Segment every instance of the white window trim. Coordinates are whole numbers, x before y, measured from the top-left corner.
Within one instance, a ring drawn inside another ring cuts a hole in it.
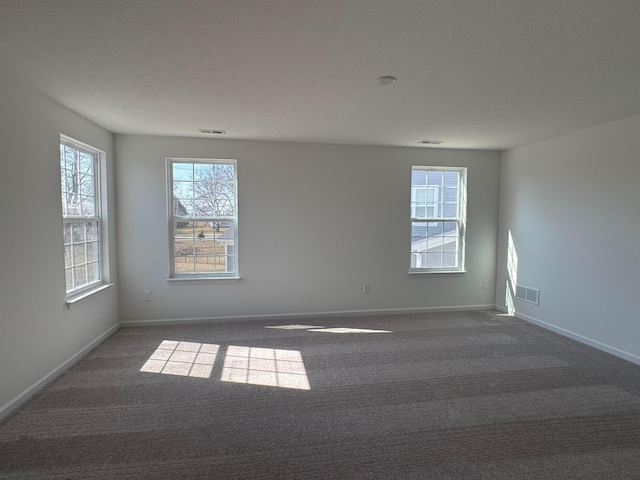
[[[95,214],[93,218],[98,224],[99,252],[99,260],[100,280],[91,283],[70,292],[66,292],[66,299],[65,304],[69,309],[78,304],[83,303],[112,285],[109,280],[110,276],[109,267],[108,226],[107,203],[107,183],[106,152],[86,143],[64,134],[60,134],[58,145],[58,162],[60,162],[60,144],[66,143],[91,152],[96,155],[94,162],[94,180],[95,198],[94,202]],[[70,217],[61,216],[63,225]],[[63,268],[63,278],[67,277]]]
[[[167,196],[168,234],[169,273],[166,279],[169,284],[176,285],[211,283],[237,283],[240,278],[239,272],[238,239],[238,182],[237,159],[171,157],[166,157]],[[175,217],[173,211],[173,171],[172,164],[181,162],[189,163],[216,164],[234,164],[234,216],[208,217],[180,217],[187,221],[224,221],[234,223],[235,271],[230,273],[224,272],[180,273],[175,272],[174,242],[173,235],[173,224]]]
[[[466,216],[467,194],[467,167],[412,166],[411,173],[415,171],[436,171],[440,172],[445,171],[454,171],[459,172],[458,199],[458,208],[459,212],[457,218],[439,217],[430,217],[420,218],[412,216],[415,209],[411,208],[410,227],[415,222],[421,222],[454,221],[458,222],[458,227],[460,243],[460,247],[458,252],[457,267],[415,268],[410,267],[409,272],[409,276],[416,276],[438,274],[457,274],[466,273],[465,264],[466,236]],[[410,259],[415,254],[410,250]],[[427,204],[428,202],[428,189],[427,191]]]
[[[89,300],[102,293],[114,285],[113,283],[102,283],[96,287],[79,295],[69,298],[65,304],[68,309],[71,309]]]

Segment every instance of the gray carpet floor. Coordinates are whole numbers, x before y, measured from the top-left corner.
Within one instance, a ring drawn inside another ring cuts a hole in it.
[[[560,479],[640,479],[640,367],[495,311],[481,311],[320,319],[300,321],[280,320],[121,329],[0,424],[0,478],[95,479]],[[294,323],[309,324],[298,328],[264,328]]]

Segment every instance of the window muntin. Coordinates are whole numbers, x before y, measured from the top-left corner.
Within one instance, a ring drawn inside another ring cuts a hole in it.
[[[102,283],[101,239],[102,229],[100,214],[100,197],[99,193],[100,183],[100,152],[89,147],[75,142],[65,137],[61,137],[60,147],[61,196],[62,206],[65,277],[67,297],[80,294]]]
[[[413,167],[411,179],[411,239],[410,272],[456,272],[464,270],[464,248],[466,197],[466,169],[445,167]]]
[[[203,277],[207,278],[226,277],[237,277],[237,177],[236,160],[182,159],[169,158],[168,162],[169,206],[169,221],[171,252],[171,278],[186,278]]]

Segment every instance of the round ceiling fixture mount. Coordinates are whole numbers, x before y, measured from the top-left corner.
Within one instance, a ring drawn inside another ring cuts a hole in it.
[[[381,85],[385,86],[394,84],[397,80],[397,78],[393,76],[383,76],[378,78],[378,83]]]

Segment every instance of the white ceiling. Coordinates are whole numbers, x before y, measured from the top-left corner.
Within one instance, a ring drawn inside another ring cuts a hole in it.
[[[198,136],[197,128],[225,129],[227,138],[379,145],[417,146],[422,139],[442,140],[444,148],[504,149],[640,113],[640,0],[185,0],[0,0],[0,70],[115,133]],[[391,86],[378,86],[377,77],[395,75],[399,81]]]

